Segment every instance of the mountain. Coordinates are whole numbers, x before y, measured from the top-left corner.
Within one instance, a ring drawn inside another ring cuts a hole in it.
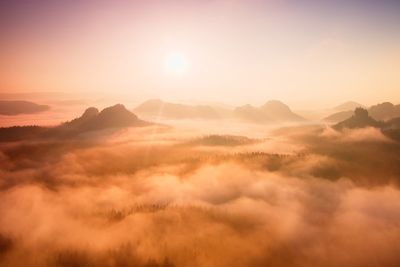
[[[29,114],[41,112],[48,110],[49,110],[50,107],[46,105],[40,105],[32,102],[26,101],[16,101],[0,100],[0,115],[10,115]]]
[[[118,104],[113,106],[106,108],[99,112],[97,108],[91,107],[85,110],[85,112],[79,117],[68,122],[62,123],[61,125],[54,127],[24,126],[4,128],[0,128],[0,141],[11,141],[34,138],[65,138],[78,135],[87,132],[100,130],[121,128],[130,127],[138,127],[151,125],[151,123],[141,120],[134,114],[128,110],[121,104]]]
[[[247,105],[241,106],[234,109],[234,117],[240,120],[248,122],[257,123],[272,123],[273,119],[270,117],[264,112],[258,108],[248,104]]]
[[[352,101],[347,101],[333,108],[333,110],[341,112],[342,111],[352,111],[359,107],[365,108],[366,107],[356,102]]]
[[[25,140],[39,137],[39,136],[47,134],[49,128],[45,127],[35,126],[15,126],[11,127],[0,127],[0,142],[16,141],[21,140]]]
[[[113,106],[105,108],[100,113],[97,108],[91,107],[85,110],[82,116],[71,121],[63,124],[59,127],[81,131],[86,131],[99,130],[111,128],[116,128],[136,126],[144,126],[150,123],[141,120],[134,114],[128,110],[121,104],[118,104]]]
[[[135,108],[134,112],[143,116],[148,116],[153,118],[184,119],[214,119],[235,118],[244,121],[256,123],[290,122],[297,122],[304,121],[305,119],[291,111],[289,107],[283,103],[276,100],[270,101],[259,107],[255,107],[251,105],[247,105],[236,107],[233,111],[226,108],[208,105],[195,105],[195,106],[165,102],[158,99],[153,99],[145,102]]]
[[[335,113],[324,118],[323,120],[328,122],[332,122],[336,123],[347,119],[351,117],[353,115],[354,111],[353,110],[349,110],[347,111],[343,111]]]
[[[386,136],[396,141],[400,141],[400,117],[394,118],[387,121],[380,121],[376,120],[369,115],[368,110],[361,108],[355,108],[354,115],[347,119],[333,126],[334,129],[338,130],[342,130],[346,128],[352,129],[357,128],[372,127],[379,128],[382,133]]]
[[[76,129],[84,127],[84,125],[94,118],[99,114],[99,110],[98,109],[94,107],[89,107],[91,108],[87,108],[81,116],[72,120],[73,121],[66,122],[59,126],[59,127],[68,128],[74,128]]]
[[[398,118],[394,118],[386,122],[382,130],[383,133],[394,140],[400,141],[400,117],[396,117]]]
[[[169,119],[219,119],[222,117],[227,115],[228,111],[223,108],[219,107],[215,107],[207,105],[193,105],[195,106],[188,105],[165,102],[161,100],[157,99],[153,99],[145,102],[134,108],[134,112],[143,116],[148,116],[152,117],[157,118],[161,117]]]
[[[279,101],[275,100],[271,100],[266,103],[262,106],[260,108],[263,112],[267,113],[273,120],[278,121],[289,122],[293,122],[304,121],[305,119],[291,111],[291,109],[285,104]]]
[[[400,117],[400,105],[393,105],[393,104],[389,102],[385,102],[370,107],[368,110],[370,116],[376,120],[380,120],[385,121],[389,120],[393,118]],[[343,111],[334,113],[331,115],[323,119],[324,121],[333,122],[338,122],[351,117],[354,111],[350,110],[346,110],[348,111]]]
[[[385,129],[400,129],[400,117],[396,117],[398,118],[394,118],[390,120],[385,123]]]
[[[341,130],[347,128],[351,129],[358,128],[371,127],[382,128],[384,125],[384,123],[376,120],[370,116],[369,115],[367,110],[362,108],[356,108],[354,112],[354,115],[347,119],[333,126],[333,128],[337,130]]]
[[[306,120],[292,111],[288,106],[281,102],[276,100],[272,100],[267,102],[260,107],[256,107],[249,105],[238,107],[234,110],[234,117],[250,122],[262,123],[281,122],[300,122]]]
[[[385,103],[378,104],[370,107],[368,111],[372,117],[378,120],[385,120],[383,121],[389,120],[393,118],[400,117],[400,105],[393,105],[392,103],[388,102],[383,102]]]

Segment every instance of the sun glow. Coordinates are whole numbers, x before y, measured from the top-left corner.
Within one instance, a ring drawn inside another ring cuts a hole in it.
[[[174,52],[167,54],[165,60],[165,68],[168,73],[177,74],[183,74],[187,69],[187,60],[184,54],[183,54],[179,52]]]

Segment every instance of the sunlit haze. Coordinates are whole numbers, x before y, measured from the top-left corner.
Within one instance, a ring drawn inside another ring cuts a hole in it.
[[[269,1],[254,0],[250,1],[181,1],[177,0],[169,1],[28,1],[17,0],[1,3],[1,27],[2,31],[0,72],[2,76],[0,87],[3,92],[67,92],[79,96],[85,94],[124,99],[127,94],[138,102],[154,97],[165,98],[172,101],[194,100],[225,102],[232,104],[260,104],[267,99],[279,99],[301,107],[334,104],[351,99],[368,104],[391,99],[400,100],[399,51],[400,38],[398,1],[311,1],[307,0]],[[181,53],[190,59],[190,70],[183,79],[173,79],[165,74],[164,59],[170,53]]]
[[[171,73],[176,74],[183,74],[187,69],[187,59],[184,54],[183,54],[179,52],[170,52],[172,53],[168,53],[165,59],[165,67],[167,72],[171,74]]]
[[[400,0],[392,0],[8,0],[2,0],[0,8],[0,267],[400,267]]]

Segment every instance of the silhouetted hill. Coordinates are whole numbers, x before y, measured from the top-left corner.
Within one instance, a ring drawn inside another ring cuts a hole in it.
[[[256,107],[249,105],[242,106],[235,109],[234,112],[235,117],[239,118],[239,119],[251,122],[261,123],[278,122],[298,122],[305,121],[305,119],[291,111],[291,110],[288,106],[281,102],[276,100],[271,100],[273,101],[269,101],[260,107]]]
[[[393,140],[400,141],[400,117],[394,118],[385,122],[383,121],[378,121],[368,115],[368,110],[361,108],[356,108],[353,116],[333,126],[334,129],[338,130],[342,130],[346,128],[351,129],[368,127],[372,127],[379,128],[383,134]]]
[[[49,129],[49,128],[45,127],[35,126],[12,126],[14,127],[0,128],[0,142],[15,141],[36,138],[44,134],[46,134]]]
[[[248,104],[249,105],[246,105],[235,108],[234,113],[235,118],[237,118],[243,121],[251,122],[256,123],[271,123],[275,120],[273,120],[263,111],[258,108]]]
[[[343,111],[335,113],[324,118],[323,120],[328,122],[332,122],[336,123],[347,119],[351,117],[353,115],[354,111],[353,110],[349,110],[347,111]]]
[[[380,120],[385,121],[389,120],[393,118],[400,117],[400,105],[393,105],[393,104],[389,102],[385,102],[370,107],[368,110],[370,116],[376,120]],[[352,109],[347,111],[343,111],[335,113],[323,119],[324,120],[330,122],[338,122],[351,117],[353,113]]]
[[[369,111],[370,116],[378,120],[382,120],[384,121],[389,120],[393,118],[400,117],[400,105],[393,105],[392,103],[388,102],[383,102],[385,103],[378,104],[370,107],[368,111]]]
[[[117,128],[135,126],[143,126],[149,124],[146,122],[141,120],[134,114],[128,110],[121,104],[115,105],[104,109],[100,112],[95,108],[91,107],[86,110],[81,117],[71,121],[63,124],[61,127],[64,127],[76,130],[83,131],[100,130],[110,128]]]
[[[40,105],[32,102],[26,101],[10,101],[0,100],[0,115],[12,115],[25,114],[29,114],[41,112],[48,110],[50,107],[46,105]]]
[[[366,107],[354,101],[347,101],[333,108],[332,107],[332,112],[335,111],[334,113],[322,119],[324,121],[338,123],[336,122],[340,122],[349,118],[353,115],[355,109],[359,107],[364,108]]]
[[[365,108],[366,107],[356,102],[352,101],[347,101],[333,108],[333,110],[340,111],[352,111],[359,107]]]
[[[86,109],[84,113],[79,117],[69,122],[63,123],[60,127],[79,128],[81,128],[82,127],[92,119],[98,115],[99,113],[98,109],[94,107],[89,107],[91,108]]]
[[[115,128],[132,127],[137,127],[150,125],[151,123],[141,120],[134,114],[128,110],[121,104],[117,104],[117,105],[106,108],[99,112],[97,108],[92,107],[87,109],[80,117],[55,127],[25,126],[4,128],[0,128],[0,141],[7,141],[24,139],[45,137],[54,138],[63,138],[80,134],[85,132]]]
[[[134,112],[141,115],[154,117],[159,118],[160,117],[170,119],[218,119],[225,115],[227,111],[221,108],[209,106],[210,105],[195,105],[195,106],[165,102],[161,100],[157,99],[153,99],[145,102],[141,104],[134,109]]]
[[[259,108],[268,114],[273,120],[286,122],[295,122],[304,121],[305,119],[291,111],[291,109],[285,104],[279,101],[275,100],[271,100],[266,103],[262,106]]]
[[[400,141],[400,117],[396,117],[398,118],[394,118],[386,122],[382,130],[383,133],[387,136],[395,140]]]
[[[398,129],[400,129],[400,117],[396,117],[398,118],[394,118],[390,120],[385,123],[385,128]]]
[[[341,130],[345,128],[354,129],[354,128],[375,127],[380,128],[384,126],[384,122],[377,121],[368,115],[368,111],[366,109],[360,108],[356,108],[353,116],[333,126],[333,128],[337,130]]]

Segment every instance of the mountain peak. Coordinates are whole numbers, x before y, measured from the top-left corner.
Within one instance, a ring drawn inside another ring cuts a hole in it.
[[[300,121],[304,121],[305,119],[298,115],[293,112],[292,111],[289,106],[278,100],[270,100],[260,107],[261,110],[277,121],[284,121],[289,122]]]
[[[355,109],[354,113],[354,117],[360,119],[365,119],[369,117],[368,110],[359,107]]]
[[[364,106],[354,101],[347,101],[333,108],[333,110],[341,111],[345,111],[354,110],[359,107],[365,108],[364,107]]]
[[[121,104],[117,104],[106,108],[104,108],[100,113],[97,108],[91,107],[85,110],[82,116],[71,121],[63,124],[62,126],[74,130],[81,131],[98,130],[110,128],[114,128],[134,126],[141,126],[147,123],[141,120],[134,114],[125,108],[125,106]]]
[[[204,105],[190,105],[175,103],[165,102],[159,99],[152,99],[144,102],[135,108],[134,111],[141,115],[155,117],[157,118],[162,117],[172,119],[187,119],[191,118],[200,119],[218,119],[220,118],[216,108],[210,106]]]
[[[90,108],[87,108],[84,112],[81,117],[83,117],[87,118],[95,116],[99,114],[99,110],[97,108],[93,107],[88,107]]]
[[[46,105],[40,105],[32,102],[19,100],[0,100],[0,115],[11,115],[28,114],[32,114],[41,112],[46,111],[50,109],[50,107]]]
[[[379,121],[377,121],[371,117],[369,115],[368,110],[359,107],[355,109],[354,114],[353,116],[333,126],[333,128],[337,130],[341,130],[345,128],[353,129],[354,128],[375,127],[380,128],[378,127],[382,127],[383,123]]]
[[[369,110],[369,112],[373,118],[384,121],[389,120],[396,117],[400,117],[400,105],[395,105],[390,102],[384,102],[379,104],[371,106]]]
[[[116,104],[116,105],[105,108],[99,113],[99,115],[104,114],[112,113],[110,114],[117,113],[125,113],[127,112],[132,114],[133,116],[134,114],[130,112],[130,111],[126,109],[124,105],[120,104]]]
[[[147,109],[148,108],[157,108],[164,104],[165,102],[163,100],[159,99],[150,99],[146,101],[141,104],[137,107],[138,109],[143,108]]]
[[[271,101],[267,101],[261,108],[263,109],[267,109],[277,111],[287,111],[291,112],[290,107],[285,104],[282,102],[278,100],[269,100]]]
[[[255,107],[249,104],[239,107],[234,110],[234,114],[239,118],[247,121],[259,123],[284,122],[295,122],[304,121],[305,119],[291,111],[291,110],[287,105],[280,101],[276,100],[270,100],[260,107]]]
[[[116,105],[105,108],[96,116],[96,125],[92,125],[96,128],[100,128],[121,127],[128,126],[135,123],[139,121],[138,117],[133,113],[126,109],[124,105],[120,104],[116,104]]]

